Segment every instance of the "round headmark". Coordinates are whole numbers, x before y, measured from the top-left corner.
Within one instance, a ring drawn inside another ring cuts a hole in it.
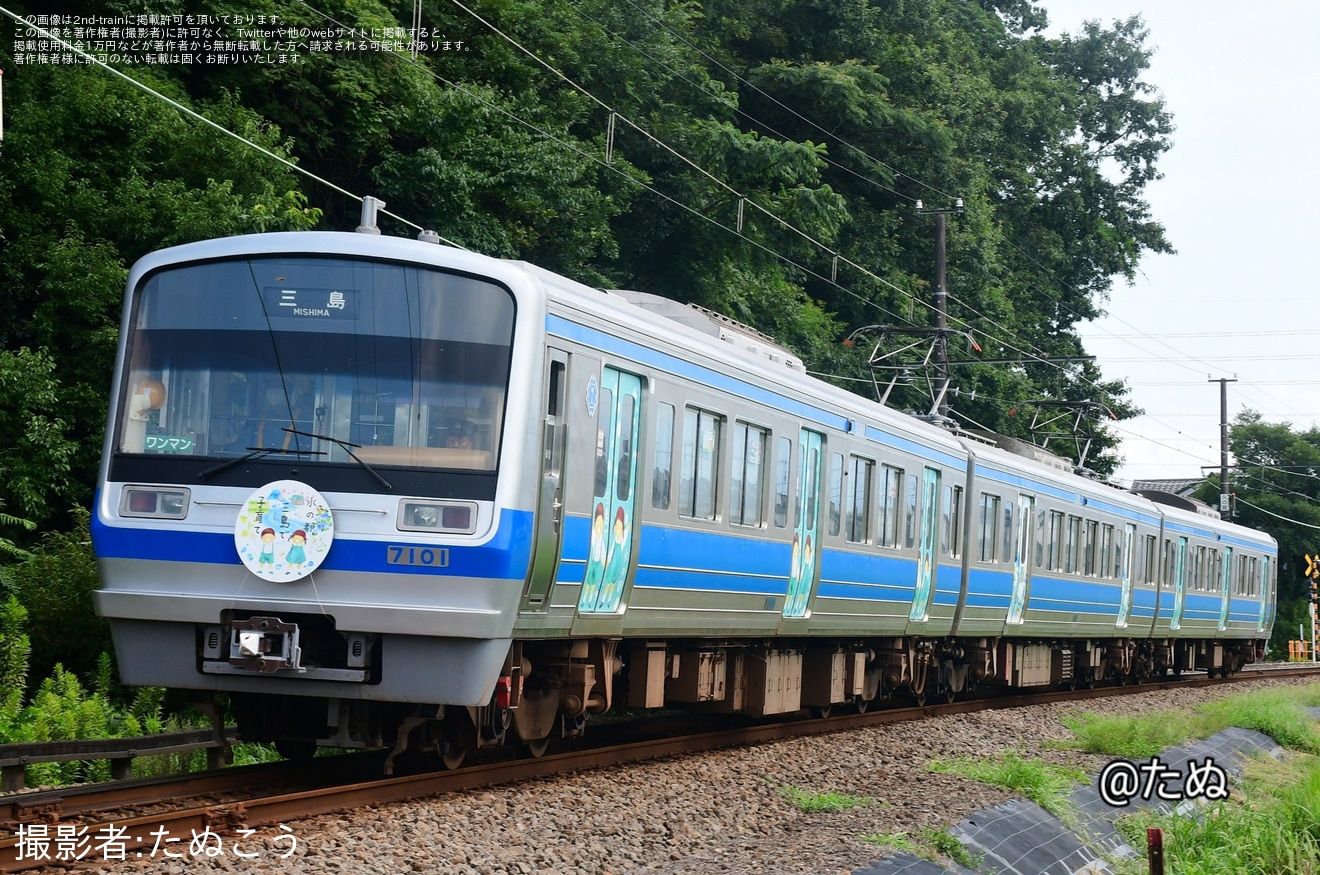
[[[313,572],[323,561],[331,546],[333,538],[333,519],[327,503],[321,495],[308,485],[295,480],[279,480],[260,487],[241,506],[235,528],[235,545],[241,561],[255,575],[265,580],[276,582],[296,581]]]

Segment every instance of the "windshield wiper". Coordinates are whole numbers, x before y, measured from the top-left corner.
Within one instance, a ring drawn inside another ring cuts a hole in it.
[[[392,485],[385,478],[353,452],[353,448],[361,448],[362,445],[352,443],[327,435],[304,431],[284,426],[281,430],[288,433],[328,441],[344,449],[349,456],[369,473],[385,488],[392,491]]]
[[[292,449],[283,447],[245,447],[249,452],[242,456],[227,460],[210,468],[201,471],[197,476],[199,480],[203,480],[212,475],[220,472],[240,463],[258,458],[272,453],[304,455],[325,455],[324,451],[301,450],[296,448]]]

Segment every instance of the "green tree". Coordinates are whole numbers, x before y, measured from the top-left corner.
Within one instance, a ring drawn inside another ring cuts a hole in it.
[[[183,116],[178,110],[95,67],[3,64],[6,70],[6,125],[0,191],[0,279],[7,289],[0,311],[0,416],[0,443],[11,449],[0,460],[0,498],[37,523],[46,524],[54,511],[89,499],[98,464],[127,265],[153,249],[208,237],[252,231],[304,228],[316,223],[317,213],[307,209],[290,170],[266,159],[255,161],[249,148]],[[277,153],[288,149],[278,130],[223,92],[198,107],[214,120]],[[191,102],[162,71],[134,67],[133,75],[185,104]]]
[[[1257,411],[1245,410],[1237,415],[1229,430],[1229,447],[1237,463],[1230,473],[1229,490],[1233,496],[1234,522],[1269,533],[1279,543],[1278,592],[1278,613],[1270,644],[1272,652],[1287,654],[1286,642],[1296,636],[1299,622],[1309,627],[1309,581],[1304,575],[1305,555],[1320,556],[1320,430],[1314,427],[1298,432],[1288,423],[1266,423]],[[1219,476],[1214,475],[1198,490],[1196,497],[1209,503],[1217,503],[1220,492]]]

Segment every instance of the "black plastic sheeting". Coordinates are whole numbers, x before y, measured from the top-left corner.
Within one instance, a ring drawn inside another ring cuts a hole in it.
[[[1268,735],[1232,727],[1193,745],[1169,749],[1153,761],[1129,761],[1131,766],[1116,766],[1111,770],[1136,780],[1135,793],[1118,794],[1110,784],[1110,795],[1126,799],[1128,804],[1118,807],[1102,798],[1099,776],[1069,796],[1076,812],[1075,833],[1034,803],[1015,799],[972,815],[949,830],[979,863],[976,869],[924,860],[904,851],[882,859],[867,868],[855,870],[854,875],[974,875],[979,872],[1000,875],[1097,875],[1114,871],[1105,858],[1118,860],[1138,856],[1112,826],[1118,817],[1152,805],[1165,813],[1193,811],[1197,802],[1186,798],[1190,777],[1192,790],[1202,796],[1216,788],[1232,793],[1232,778],[1240,777],[1245,758],[1258,753],[1280,757],[1280,748]],[[1215,781],[1219,769],[1230,781]]]

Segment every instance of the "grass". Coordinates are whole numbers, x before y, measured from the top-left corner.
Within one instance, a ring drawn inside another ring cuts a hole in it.
[[[931,771],[958,775],[984,783],[1007,788],[1034,802],[1057,817],[1067,815],[1067,798],[1074,785],[1089,780],[1089,775],[1080,768],[1059,766],[1037,760],[1026,759],[1015,753],[1009,753],[994,760],[976,760],[965,758],[949,761],[933,761],[929,767]]]
[[[977,868],[981,862],[967,848],[946,830],[925,828],[916,836],[910,836],[905,832],[867,834],[860,837],[862,841],[904,852],[935,862],[940,854],[971,870]]]
[[[1195,708],[1130,718],[1083,714],[1064,720],[1077,738],[1076,746],[1092,753],[1142,760],[1192,738],[1205,738],[1231,725],[1263,732],[1290,750],[1281,761],[1263,756],[1248,763],[1243,777],[1232,787],[1230,798],[1202,807],[1195,817],[1163,816],[1149,810],[1121,818],[1116,825],[1132,847],[1144,853],[1147,827],[1162,828],[1167,871],[1188,875],[1282,875],[1320,875],[1320,730],[1303,708],[1320,704],[1320,684],[1255,690],[1199,705]],[[1133,874],[1148,872],[1144,859],[1129,864]]]
[[[1195,817],[1159,816],[1149,811],[1119,819],[1118,827],[1130,844],[1139,850],[1146,847],[1145,829],[1159,826],[1164,832],[1165,861],[1169,871],[1187,875],[1230,875],[1320,875],[1320,757],[1292,752],[1279,762],[1268,758],[1251,761],[1230,798],[1207,806]],[[1147,871],[1145,861],[1136,861],[1132,873]]]
[[[860,807],[875,805],[877,800],[869,797],[833,792],[814,792],[787,785],[779,787],[779,793],[793,805],[801,810],[809,812],[819,812],[840,811]]]
[[[1084,713],[1065,717],[1063,721],[1076,737],[1074,747],[1088,752],[1137,760],[1148,759],[1163,750],[1193,738],[1205,738],[1230,726],[1256,730],[1269,735],[1285,747],[1320,755],[1320,732],[1315,721],[1306,714],[1304,707],[1320,705],[1320,683],[1298,687],[1271,688],[1253,691],[1202,704],[1192,711],[1179,710],[1129,717],[1122,717]]]

